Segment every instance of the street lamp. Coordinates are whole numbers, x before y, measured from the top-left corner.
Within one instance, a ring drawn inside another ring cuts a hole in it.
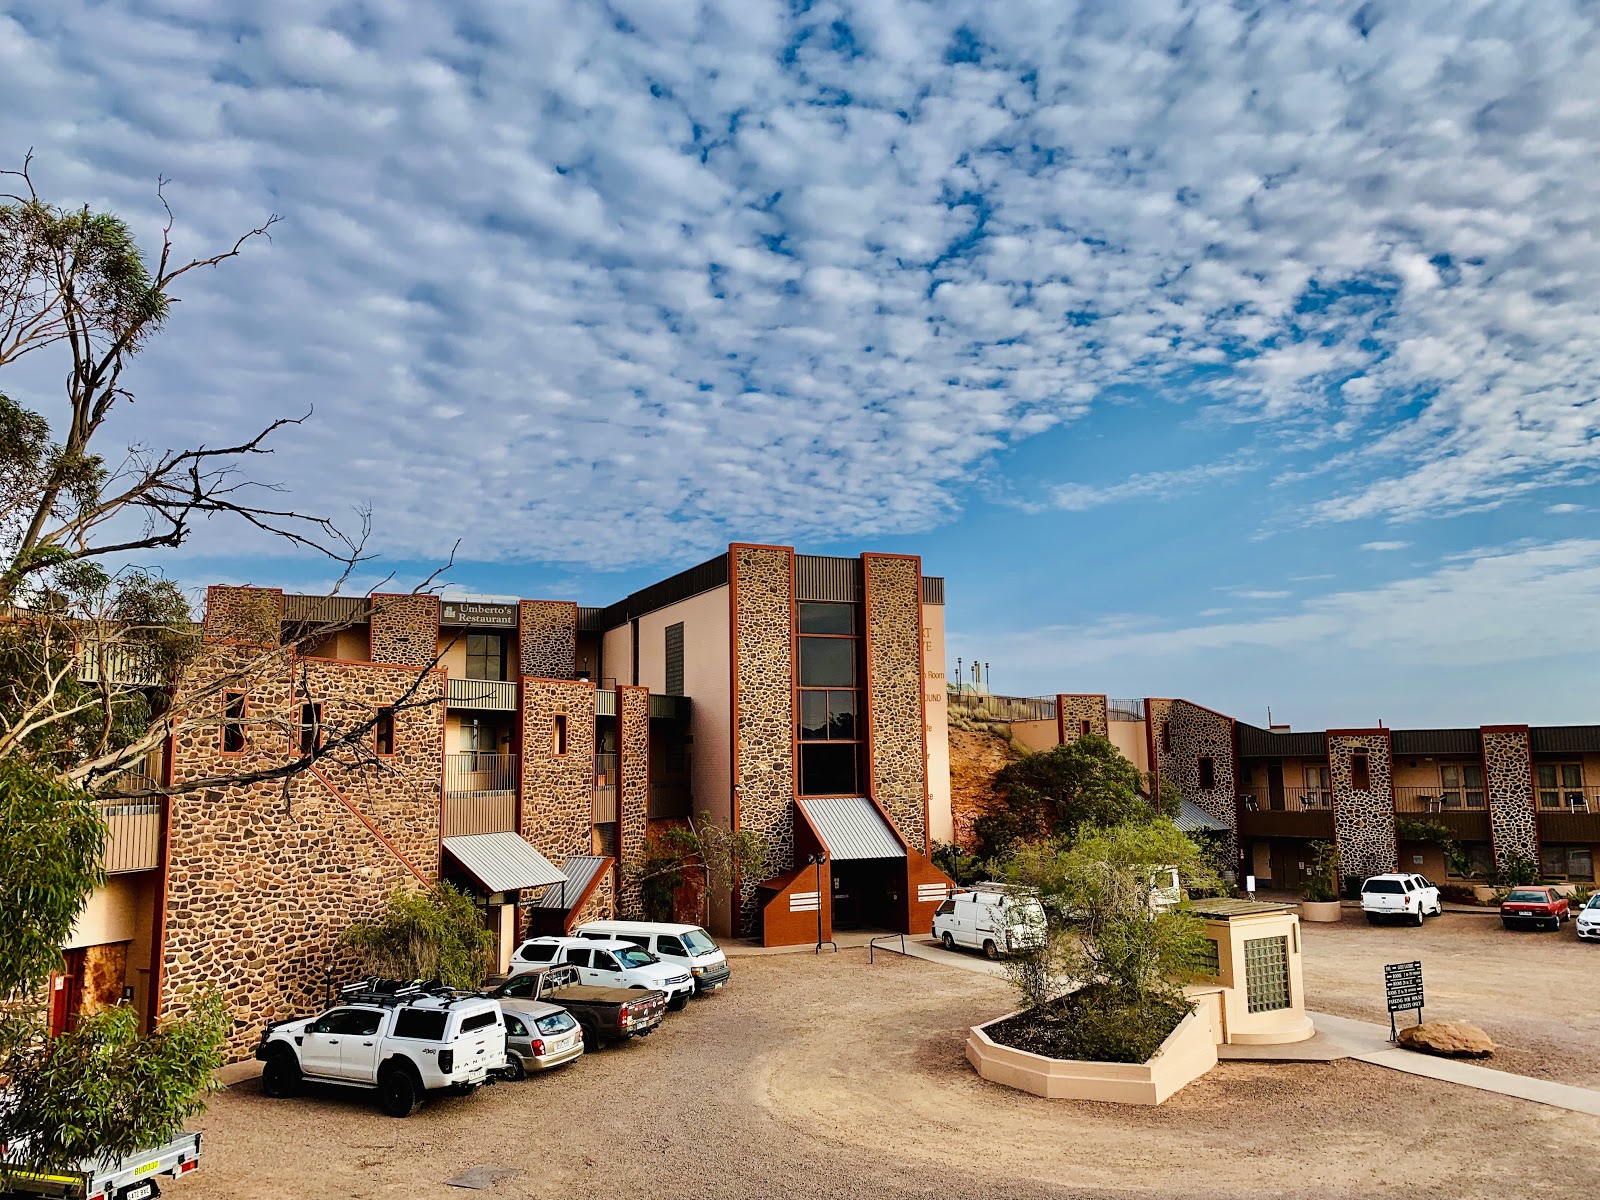
[[[815,867],[816,874],[817,920],[817,942],[813,953],[819,955],[823,945],[831,945],[837,954],[838,948],[836,941],[823,939],[823,922],[822,911],[823,899],[822,866],[827,860],[826,854],[819,852],[808,855],[807,862]]]

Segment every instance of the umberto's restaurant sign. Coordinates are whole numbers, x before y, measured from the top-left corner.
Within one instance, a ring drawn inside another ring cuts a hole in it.
[[[441,602],[440,624],[471,626],[495,626],[516,627],[518,623],[518,607],[514,604],[455,601],[446,599]]]

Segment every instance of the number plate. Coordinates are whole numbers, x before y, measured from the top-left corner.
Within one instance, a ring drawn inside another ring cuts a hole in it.
[[[134,1187],[123,1193],[123,1200],[146,1200],[155,1195],[155,1184],[150,1182],[145,1182]]]

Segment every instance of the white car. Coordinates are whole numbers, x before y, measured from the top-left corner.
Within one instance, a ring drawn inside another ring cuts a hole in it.
[[[932,930],[947,951],[958,946],[982,950],[988,959],[996,959],[1005,954],[1036,947],[1042,944],[1045,927],[1045,913],[1038,900],[1007,885],[998,883],[982,883],[952,895],[940,904],[934,916]]]
[[[1439,889],[1420,875],[1390,873],[1370,877],[1363,882],[1361,890],[1361,905],[1369,923],[1375,924],[1385,918],[1398,918],[1421,926],[1428,915],[1436,916],[1442,914],[1442,902]]]
[[[695,991],[693,977],[688,969],[664,962],[650,951],[620,939],[598,940],[592,938],[547,936],[531,939],[518,946],[512,957],[513,974],[520,964],[544,965],[558,963],[576,966],[583,984],[625,988],[660,990],[668,996],[668,1007],[675,1011],[682,1009]]]
[[[1582,909],[1578,910],[1575,922],[1577,936],[1582,940],[1600,941],[1600,892],[1592,895]]]
[[[587,922],[573,930],[578,935],[589,940],[619,940],[629,942],[653,953],[664,962],[688,969],[694,981],[696,994],[708,993],[726,986],[731,974],[725,955],[716,942],[703,928],[690,924],[620,920]]]

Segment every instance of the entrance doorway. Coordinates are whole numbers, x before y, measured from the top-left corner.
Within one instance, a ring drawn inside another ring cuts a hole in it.
[[[63,973],[53,977],[49,1016],[49,1029],[51,1036],[60,1036],[75,1027],[82,1005],[85,951],[81,948],[64,951],[65,965]]]
[[[906,868],[905,859],[869,859],[863,860],[831,861],[832,923],[836,930],[871,928],[896,929],[901,919]]]

